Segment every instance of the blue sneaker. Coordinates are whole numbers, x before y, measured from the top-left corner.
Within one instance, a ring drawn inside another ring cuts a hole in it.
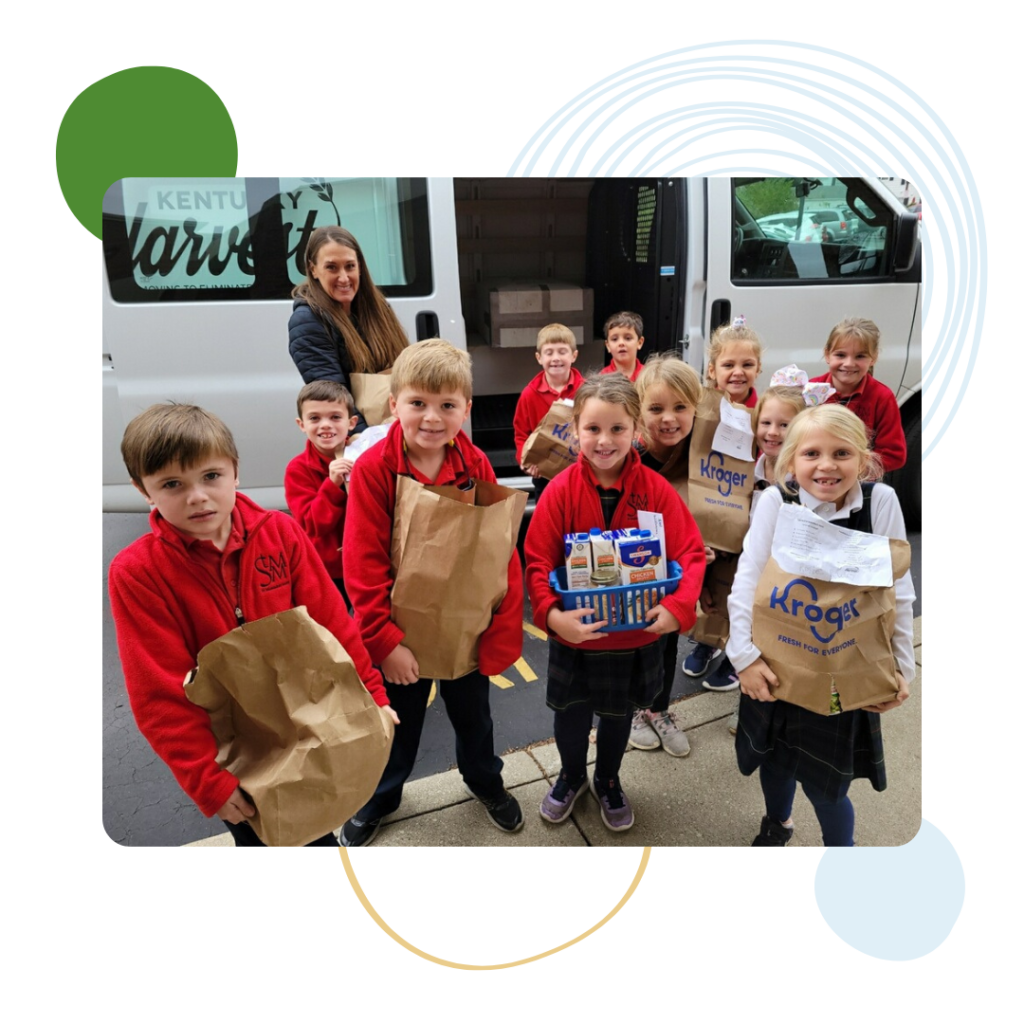
[[[697,643],[690,652],[683,663],[683,671],[687,676],[696,677],[706,672],[710,663],[723,653],[720,649],[701,643]]]
[[[737,689],[740,685],[738,677],[733,666],[728,658],[723,658],[709,676],[702,681],[702,686],[707,690],[714,692],[727,692]]]

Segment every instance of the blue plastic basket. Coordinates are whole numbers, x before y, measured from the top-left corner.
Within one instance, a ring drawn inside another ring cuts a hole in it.
[[[564,610],[571,610],[582,607],[593,608],[596,614],[583,617],[585,625],[608,618],[609,624],[601,628],[601,632],[609,632],[642,629],[648,625],[645,617],[648,611],[660,602],[661,597],[677,590],[682,577],[681,565],[672,560],[668,564],[668,578],[645,583],[601,588],[568,590],[565,566],[552,571],[549,576],[549,584],[559,596]]]

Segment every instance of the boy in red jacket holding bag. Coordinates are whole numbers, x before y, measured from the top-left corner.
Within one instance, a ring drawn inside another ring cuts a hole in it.
[[[388,764],[375,794],[342,828],[341,841],[344,846],[365,846],[373,840],[384,817],[400,807],[403,786],[414,766],[432,681],[420,676],[416,653],[404,644],[405,635],[392,618],[391,594],[394,581],[391,550],[398,477],[405,476],[420,484],[459,484],[474,479],[497,482],[494,472],[486,457],[461,430],[471,408],[472,382],[469,356],[438,338],[410,345],[396,358],[391,377],[390,409],[397,419],[384,440],[360,456],[350,476],[347,521],[347,584],[368,652],[384,675],[388,697],[404,723],[395,733]],[[517,832],[524,824],[518,801],[504,789],[501,760],[494,752],[493,727],[489,704],[490,676],[502,673],[522,654],[523,581],[518,552],[514,549],[508,565],[507,592],[479,640],[479,668],[456,680],[439,680],[439,692],[456,735],[456,759],[467,788],[483,805],[492,823],[504,832]]]
[[[109,569],[109,593],[127,691],[139,729],[204,815],[221,817],[238,845],[263,846],[246,820],[255,814],[236,777],[216,764],[217,746],[207,712],[188,701],[183,689],[184,678],[196,665],[200,649],[241,624],[304,605],[313,619],[333,633],[351,657],[358,675],[379,707],[388,707],[388,697],[337,591],[303,530],[286,514],[264,510],[236,490],[238,455],[231,433],[220,419],[195,405],[154,405],[128,423],[120,450],[133,483],[151,505],[151,531],[117,554]],[[338,845],[332,833],[308,845]]]

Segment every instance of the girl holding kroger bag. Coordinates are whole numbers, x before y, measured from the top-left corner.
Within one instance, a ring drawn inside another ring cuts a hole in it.
[[[635,823],[632,808],[617,778],[636,708],[648,708],[663,686],[662,652],[659,636],[692,626],[705,563],[703,543],[694,521],[672,486],[654,471],[644,467],[632,443],[642,417],[636,387],[621,374],[592,375],[578,388],[574,401],[574,426],[581,446],[578,461],[553,479],[539,500],[525,540],[526,574],[535,624],[550,634],[547,705],[555,711],[554,734],[562,765],[558,778],[540,805],[541,817],[554,824],[564,822],[587,787],[586,758],[594,715],[598,717],[596,770],[590,788],[599,804],[603,824],[613,831],[624,831]],[[586,624],[581,620],[594,614],[592,608],[565,610],[548,580],[552,571],[566,564],[565,534],[638,527],[638,509],[663,515],[667,559],[680,563],[683,575],[677,589],[651,608],[635,629],[601,632],[610,623],[606,618]]]
[[[798,780],[815,809],[826,846],[853,846],[854,812],[847,793],[852,778],[867,778],[878,792],[886,783],[879,714],[902,705],[915,674],[912,633],[913,590],[903,517],[894,491],[885,484],[868,482],[882,474],[860,418],[840,405],[821,405],[804,409],[791,421],[774,470],[778,484],[762,493],[751,522],[728,603],[732,627],[726,650],[740,676],[741,698],[736,748],[740,770],[745,776],[759,770],[766,811],[753,846],[785,846],[793,836],[792,805]],[[848,583],[851,564],[858,582]]]

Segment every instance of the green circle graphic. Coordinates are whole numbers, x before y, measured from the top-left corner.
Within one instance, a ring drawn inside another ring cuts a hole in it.
[[[65,113],[57,136],[56,163],[60,186],[68,206],[84,227],[99,238],[102,233],[102,198],[112,183],[124,177],[234,176],[237,166],[237,141],[232,121],[222,101],[206,83],[183,71],[169,67],[151,66],[125,69],[96,82],[80,93]]]

